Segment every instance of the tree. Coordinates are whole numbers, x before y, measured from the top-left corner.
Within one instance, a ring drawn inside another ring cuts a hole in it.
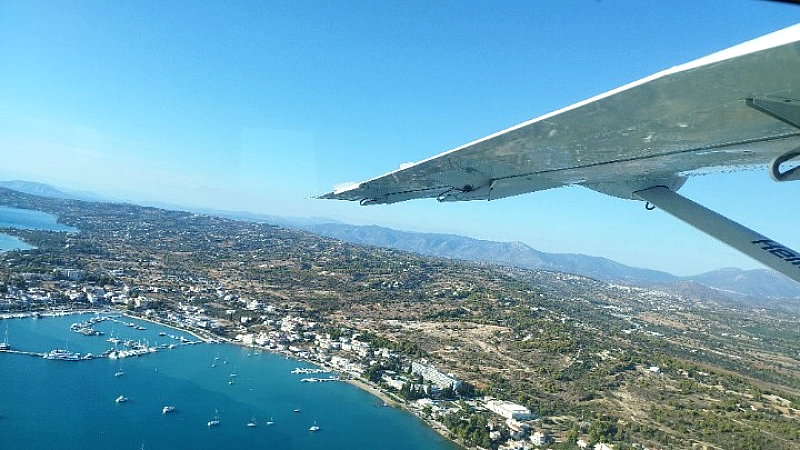
[[[439,391],[439,398],[444,399],[454,399],[455,397],[455,390],[451,387],[453,386],[447,386]]]
[[[467,398],[471,398],[475,397],[476,391],[475,386],[467,382],[463,382],[456,388],[456,392],[459,397]]]

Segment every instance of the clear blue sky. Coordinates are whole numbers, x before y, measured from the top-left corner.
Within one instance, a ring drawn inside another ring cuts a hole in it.
[[[107,1],[73,2],[3,1],[0,5],[0,179],[24,179],[93,192],[115,198],[291,216],[322,216],[357,224],[376,224],[400,229],[456,233],[483,239],[518,240],[544,251],[583,253],[607,257],[627,264],[687,275],[727,266],[754,268],[759,265],[659,211],[645,212],[641,203],[614,199],[579,188],[560,189],[498,201],[441,204],[431,199],[363,209],[354,203],[310,199],[342,182],[364,180],[441,152],[658,71],[800,22],[800,7],[764,1],[563,0],[539,1],[367,1],[235,1]],[[688,182],[681,193],[790,246],[800,248],[799,183],[771,183],[765,171],[699,177]]]

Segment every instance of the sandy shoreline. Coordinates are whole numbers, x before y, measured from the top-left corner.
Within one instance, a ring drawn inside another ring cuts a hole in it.
[[[365,391],[380,399],[386,404],[392,406],[398,406],[396,401],[385,393],[378,389],[358,379],[350,378],[352,379],[345,379],[344,381]]]

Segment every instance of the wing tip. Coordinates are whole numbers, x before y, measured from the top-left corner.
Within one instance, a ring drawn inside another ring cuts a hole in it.
[[[363,197],[351,194],[356,190],[363,187],[364,182],[346,182],[335,185],[333,190],[327,193],[312,197],[318,199],[343,200],[359,200]]]

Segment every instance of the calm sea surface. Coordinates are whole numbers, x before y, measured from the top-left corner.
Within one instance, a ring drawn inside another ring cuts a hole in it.
[[[299,379],[315,375],[291,374],[292,368],[312,366],[276,355],[223,344],[204,343],[159,350],[153,354],[116,360],[60,361],[25,355],[0,353],[0,448],[5,449],[215,449],[457,449],[453,445],[428,428],[415,417],[401,410],[385,407],[374,397],[344,382],[304,383]],[[111,320],[95,324],[94,329],[104,332],[103,336],[85,336],[69,330],[70,324],[91,318],[93,314],[0,320],[0,336],[16,350],[46,352],[59,347],[74,352],[99,354],[113,346],[107,340],[110,336],[146,342],[150,345],[180,343],[168,335],[196,338],[179,331],[136,319],[119,318],[147,328],[140,331]],[[164,414],[162,408],[168,405],[176,407],[175,412]],[[209,427],[208,422],[217,416],[220,422],[219,426]],[[114,402],[119,395],[129,397],[129,402]],[[308,430],[315,422],[321,428],[316,433]],[[257,427],[245,426],[254,419]]]
[[[74,228],[58,223],[55,216],[39,211],[12,208],[4,206],[0,206],[0,228],[10,228],[59,231],[78,231]],[[24,250],[31,249],[33,247],[15,237],[0,233],[0,252],[17,249]]]

